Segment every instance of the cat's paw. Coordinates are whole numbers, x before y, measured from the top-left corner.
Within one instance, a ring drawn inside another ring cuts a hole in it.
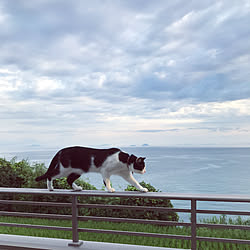
[[[142,188],[141,187],[140,192],[148,192],[148,189],[146,188]]]
[[[72,185],[73,190],[76,191],[82,191],[82,187],[77,185],[74,183]]]
[[[82,187],[77,187],[77,188],[73,190],[75,191],[82,191],[83,190]]]
[[[115,189],[113,188],[111,188],[107,191],[111,193],[115,192]]]

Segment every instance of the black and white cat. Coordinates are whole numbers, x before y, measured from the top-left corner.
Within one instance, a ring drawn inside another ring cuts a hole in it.
[[[145,158],[127,154],[116,148],[104,149],[98,149],[76,146],[62,149],[54,156],[47,171],[44,175],[37,177],[36,182],[47,178],[47,186],[49,191],[53,191],[53,180],[57,178],[66,177],[69,185],[76,191],[81,191],[82,187],[76,185],[74,181],[80,177],[83,173],[92,172],[96,172],[102,175],[104,184],[109,192],[115,192],[115,189],[110,186],[110,175],[119,175],[142,192],[148,192],[147,188],[143,188],[135,179],[132,174],[133,172],[143,174],[146,172],[145,167]]]

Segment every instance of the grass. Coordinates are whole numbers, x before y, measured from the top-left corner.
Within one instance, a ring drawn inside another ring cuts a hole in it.
[[[181,240],[146,237],[128,236],[108,234],[89,233],[83,232],[85,233],[79,233],[79,239],[83,240],[105,242],[121,243],[139,245],[179,248],[191,248],[190,241],[185,240]],[[190,235],[190,228],[180,227],[171,227],[151,225],[124,223],[97,222],[91,221],[83,222],[79,221],[79,228],[93,228],[115,230],[131,231],[132,230],[138,232],[145,232],[167,234],[186,235]],[[25,235],[30,236],[54,238],[72,239],[71,232],[58,231],[54,230],[35,229],[11,227],[0,227],[0,234],[6,234]],[[233,230],[217,229],[199,228],[197,235],[201,236],[240,239],[250,239],[250,231],[244,230]],[[54,226],[71,227],[71,221],[28,218],[10,217],[1,216],[0,221],[2,222],[26,224],[45,225]],[[202,250],[209,249],[230,249],[245,250],[250,249],[250,245],[207,242],[197,242],[197,248]],[[219,217],[221,218],[214,217],[201,222],[206,223],[213,223],[218,224],[222,222],[224,224],[232,224],[249,225],[250,221],[243,221],[240,217],[236,219],[228,219],[224,216]]]

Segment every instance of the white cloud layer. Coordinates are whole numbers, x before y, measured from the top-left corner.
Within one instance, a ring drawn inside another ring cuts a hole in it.
[[[250,12],[250,1],[193,1],[187,4],[182,1],[143,1],[139,0],[117,1],[79,1],[54,0],[50,1],[8,1],[0,0],[0,85],[1,149],[38,144],[45,147],[77,144],[86,145],[140,145],[146,143],[153,145],[206,145],[249,146],[250,124],[249,108],[250,104],[250,38],[249,34]]]

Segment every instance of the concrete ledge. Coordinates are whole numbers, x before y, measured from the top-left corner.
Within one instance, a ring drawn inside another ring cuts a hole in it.
[[[155,247],[147,246],[141,246],[124,244],[108,243],[98,242],[84,241],[82,245],[79,247],[68,246],[68,243],[73,242],[70,240],[60,239],[48,238],[38,237],[24,236],[10,235],[0,234],[0,249],[3,250],[67,250],[73,250],[71,249],[78,250],[102,250],[106,249],[113,250],[127,250],[125,249],[134,250],[173,250],[175,249],[171,248]]]

